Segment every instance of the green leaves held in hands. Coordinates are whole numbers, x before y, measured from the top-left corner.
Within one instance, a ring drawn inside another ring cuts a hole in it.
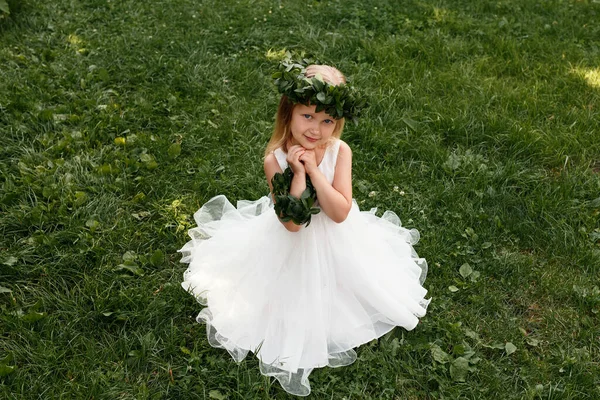
[[[313,206],[317,198],[316,191],[310,180],[310,177],[306,176],[306,188],[299,198],[290,195],[290,190],[292,181],[294,174],[289,166],[281,173],[276,173],[273,177],[271,181],[273,188],[273,195],[275,203],[274,208],[277,215],[281,221],[285,222],[292,221],[297,225],[304,225],[309,226],[311,220],[311,216],[319,213],[320,209]]]
[[[316,105],[316,112],[324,111],[335,119],[345,118],[356,123],[361,110],[367,106],[365,98],[359,94],[355,88],[346,84],[332,85],[323,81],[319,75],[308,79],[305,75],[305,68],[312,62],[307,59],[295,62],[290,59],[286,59],[279,66],[279,70],[272,75],[274,83],[277,88],[279,93],[286,95],[292,103],[298,103],[306,105]]]

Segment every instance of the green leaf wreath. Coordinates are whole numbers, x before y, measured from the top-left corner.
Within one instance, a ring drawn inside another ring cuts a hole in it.
[[[317,198],[317,194],[308,174],[306,177],[306,188],[299,198],[290,195],[290,190],[292,181],[294,174],[289,166],[281,173],[275,173],[271,181],[273,188],[273,195],[275,203],[274,208],[277,215],[281,221],[285,222],[292,221],[297,225],[301,225],[306,224],[307,228],[311,221],[311,216],[319,213],[320,209],[313,206]]]
[[[279,93],[286,95],[291,102],[307,105],[316,105],[316,112],[324,111],[335,119],[345,118],[352,121],[356,124],[362,109],[368,106],[365,98],[353,87],[346,84],[332,85],[323,81],[319,75],[308,79],[305,75],[305,69],[311,61],[307,59],[296,61],[288,59],[281,62],[277,71],[272,76]]]

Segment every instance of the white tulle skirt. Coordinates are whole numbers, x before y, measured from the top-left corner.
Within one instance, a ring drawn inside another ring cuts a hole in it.
[[[188,232],[192,239],[180,251],[183,255],[182,262],[189,263],[182,285],[205,307],[197,317],[197,321],[206,323],[209,344],[226,349],[238,363],[251,351],[259,358],[261,374],[275,377],[286,391],[302,397],[310,393],[309,374],[316,367],[337,367],[351,364],[356,358],[355,347],[384,335],[397,325],[411,331],[427,310],[426,290],[421,286],[427,271],[426,261],[418,257],[412,247],[419,239],[418,231],[401,228],[399,217],[389,210],[380,218],[373,212],[360,212],[355,202],[345,222],[337,224],[322,212],[314,216],[309,226],[295,233],[287,231],[276,217],[270,198],[264,197],[256,201],[239,201],[236,208],[222,195],[209,200],[194,216],[197,226]]]

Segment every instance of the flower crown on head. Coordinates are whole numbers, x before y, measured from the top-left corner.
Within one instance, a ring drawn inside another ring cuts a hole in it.
[[[346,84],[333,85],[325,82],[319,74],[311,78],[305,76],[306,67],[311,64],[310,60],[293,61],[288,58],[280,63],[278,70],[272,76],[279,93],[286,95],[291,102],[307,105],[316,105],[316,112],[324,111],[335,119],[345,118],[356,123],[361,110],[367,105],[366,100],[360,96],[356,89]]]

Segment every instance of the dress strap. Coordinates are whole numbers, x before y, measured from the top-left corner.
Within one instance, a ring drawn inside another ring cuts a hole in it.
[[[282,171],[286,169],[288,165],[287,159],[287,155],[281,148],[277,148],[277,149],[273,151],[274,156],[275,156]]]
[[[335,139],[326,149],[323,159],[319,165],[319,168],[323,173],[331,184],[334,179],[336,165],[341,141],[339,139]]]
[[[335,139],[334,143],[328,147],[329,152],[325,155],[329,158],[330,163],[333,167],[335,169],[337,163],[337,159],[341,142],[339,139]]]

